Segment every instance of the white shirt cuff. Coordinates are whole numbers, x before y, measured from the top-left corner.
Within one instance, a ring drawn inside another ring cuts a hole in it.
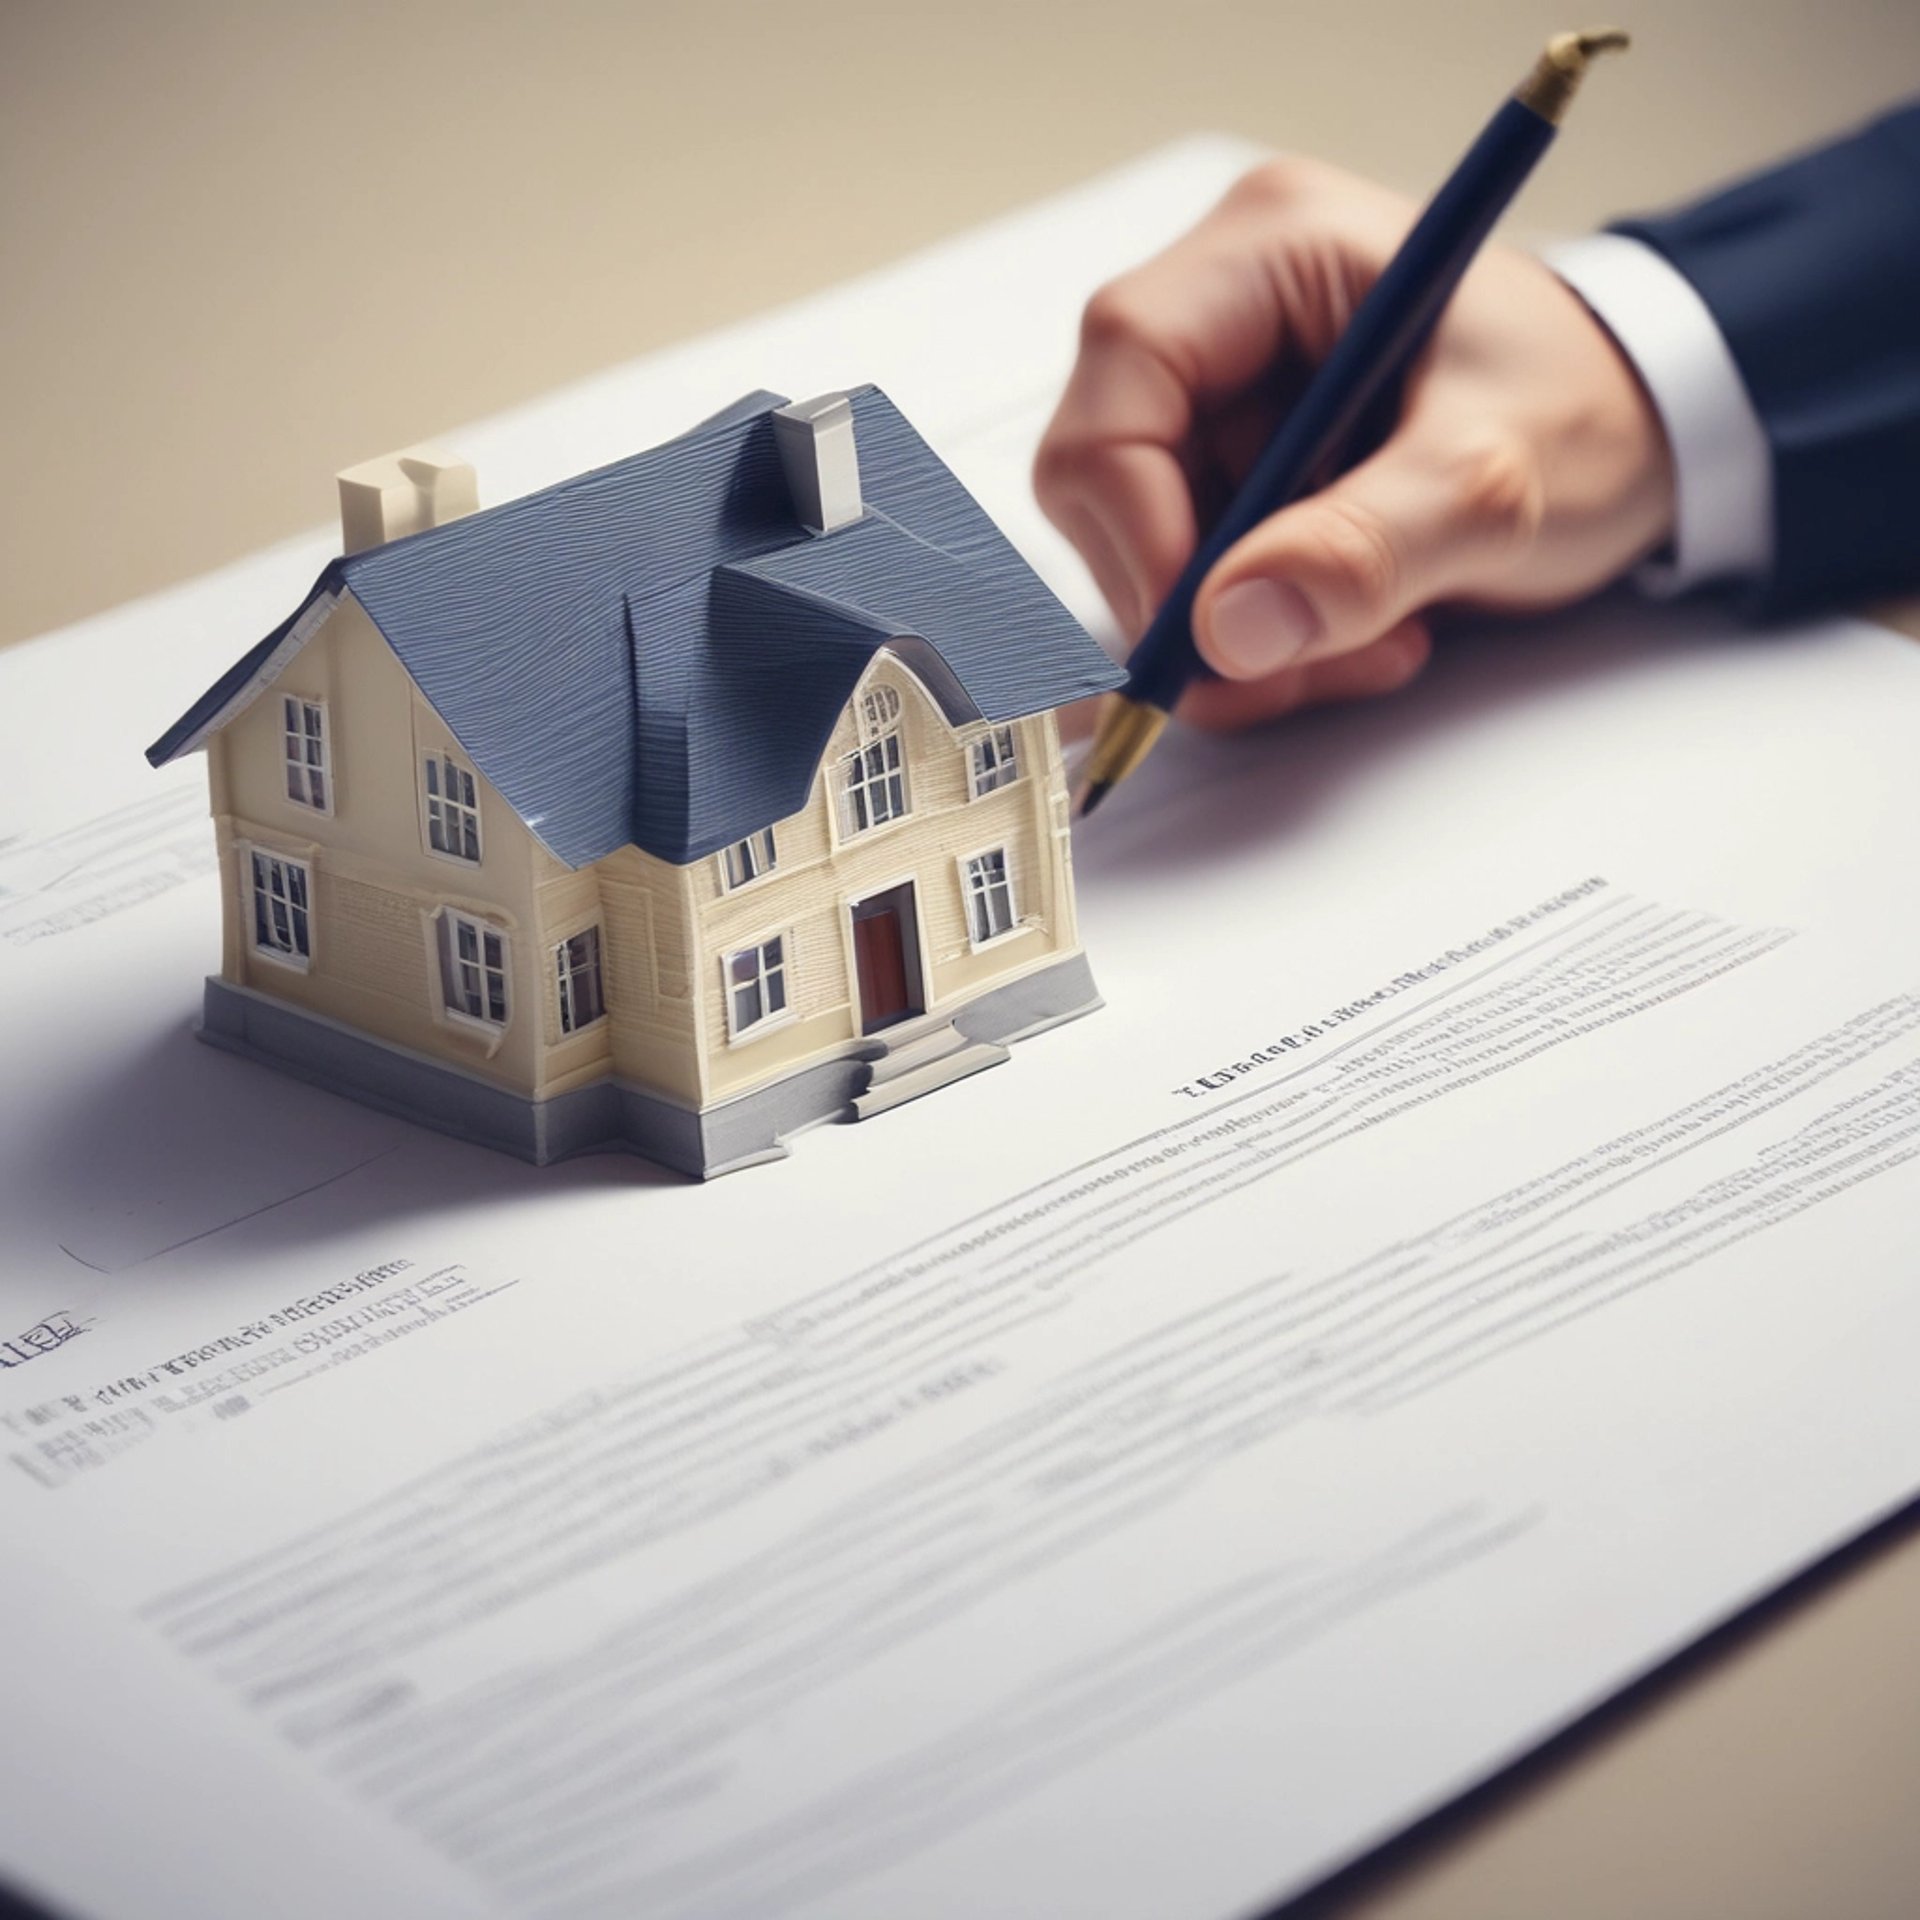
[[[1761,420],[1711,311],[1690,282],[1655,250],[1626,236],[1603,233],[1584,237],[1548,250],[1544,260],[1591,309],[1635,367],[1658,412],[1669,441],[1676,478],[1676,527],[1671,553],[1645,562],[1635,577],[1648,591],[1665,596],[1715,580],[1763,578],[1771,569],[1774,543],[1771,456]]]

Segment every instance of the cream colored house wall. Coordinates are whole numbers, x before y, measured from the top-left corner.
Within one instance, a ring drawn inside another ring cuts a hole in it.
[[[891,654],[880,655],[835,729],[805,808],[775,826],[776,871],[728,893],[718,857],[692,869],[697,952],[696,983],[706,1060],[705,1099],[716,1101],[849,1047],[860,1039],[851,915],[853,904],[908,879],[915,882],[927,1012],[936,1013],[1073,950],[1078,936],[1072,908],[1067,792],[1054,717],[1046,713],[1015,724],[1020,779],[977,800],[971,797],[969,746],[986,728],[952,729],[920,682]],[[838,796],[842,764],[859,743],[857,715],[863,693],[877,685],[899,692],[909,805],[906,817],[846,838],[840,831]],[[787,941],[789,1018],[735,1038],[729,1035],[723,971],[729,955],[779,934]],[[962,861],[996,847],[1008,851],[1016,930],[976,950],[970,939],[963,897]]]
[[[364,612],[347,596],[267,691],[208,742],[210,772],[225,880],[224,977],[537,1098],[617,1076],[698,1108],[860,1043],[851,912],[854,903],[911,879],[915,888],[925,1008],[937,1014],[1077,946],[1071,887],[1067,792],[1052,714],[1015,723],[1020,778],[981,799],[971,798],[970,747],[986,728],[952,729],[914,675],[890,654],[879,657],[837,725],[804,809],[775,825],[776,871],[728,892],[718,857],[680,869],[630,846],[577,873],[549,853],[477,771],[483,857],[477,865],[432,851],[427,838],[422,761],[434,753],[472,765]],[[898,693],[909,813],[863,833],[843,835],[839,805],[842,765],[861,740],[856,716],[866,691],[879,685]],[[507,940],[510,1018],[502,1029],[448,1015],[440,978],[437,917],[449,905],[493,924]],[[249,848],[303,860],[312,869],[311,961],[303,971],[254,950]],[[730,1035],[723,971],[729,955],[779,934],[787,943],[788,1016],[739,1036]],[[287,796],[282,701],[288,694],[323,703],[332,805],[324,814]],[[606,1014],[575,1034],[561,1032],[556,954],[565,939],[590,927],[599,929]],[[976,949],[966,921],[962,865],[971,855],[1006,849],[1016,917],[1015,930]]]
[[[530,1016],[552,998],[551,957],[538,948],[535,857],[557,868],[498,792],[477,776],[482,858],[477,864],[433,852],[426,837],[423,756],[439,751],[472,765],[361,608],[347,596],[269,688],[207,744],[226,897],[223,977],[526,1093],[550,1076],[544,1019]],[[504,1028],[484,1028],[447,1014],[440,982],[435,915],[450,905],[490,922],[506,934],[510,1017]],[[253,950],[249,846],[307,861],[312,867],[311,960],[304,972]],[[290,693],[325,704],[332,808],[323,814],[287,796],[281,701]]]
[[[542,849],[536,859],[553,870],[537,887],[543,948],[550,956],[567,936],[593,924],[600,927],[606,1017],[584,1033],[562,1039],[556,986],[550,990],[544,1016],[551,1052],[545,1092],[567,1091],[608,1071],[694,1108],[703,1098],[692,945],[692,873],[629,846],[573,875]]]

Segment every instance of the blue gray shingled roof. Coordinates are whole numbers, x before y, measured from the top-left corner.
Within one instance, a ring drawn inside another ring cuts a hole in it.
[[[843,530],[816,536],[797,525],[774,441],[775,394],[754,394],[681,438],[522,499],[331,563],[295,612],[247,654],[147,751],[156,767],[196,744],[323,593],[352,592],[477,766],[545,845],[570,866],[584,866],[629,843],[681,865],[741,839],[803,806],[833,725],[874,652],[891,645],[933,691],[952,721],[1008,721],[1119,685],[1122,677],[884,394],[869,385],[851,394],[866,516]]]

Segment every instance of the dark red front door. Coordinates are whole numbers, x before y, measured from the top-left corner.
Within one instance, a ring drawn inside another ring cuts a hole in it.
[[[910,910],[911,888],[907,885],[858,904],[853,909],[853,931],[862,1031],[872,1032],[917,1012],[916,982],[910,978],[905,911]]]
[[[908,1010],[904,942],[898,912],[887,907],[854,920],[854,933],[863,1027],[867,1032],[902,1018]]]

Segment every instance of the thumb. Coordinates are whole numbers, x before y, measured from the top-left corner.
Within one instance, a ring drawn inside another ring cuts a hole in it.
[[[1491,577],[1538,530],[1540,490],[1530,461],[1517,446],[1427,448],[1403,430],[1374,455],[1319,493],[1273,514],[1224,554],[1203,583],[1194,605],[1194,637],[1204,660],[1226,679],[1247,680],[1353,652],[1372,643],[1414,613]]]

